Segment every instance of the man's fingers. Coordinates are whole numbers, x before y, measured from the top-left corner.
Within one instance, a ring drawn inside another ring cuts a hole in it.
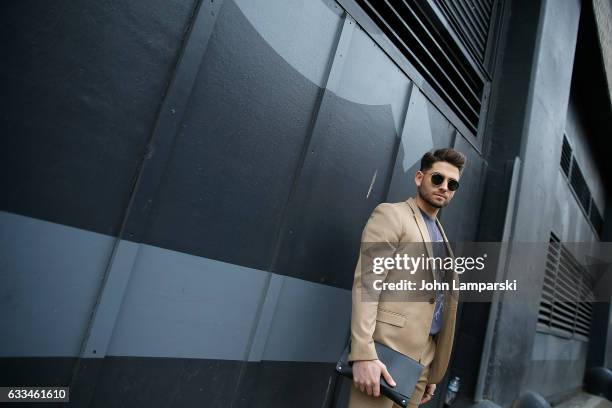
[[[356,363],[353,368],[354,370],[354,382],[356,387],[362,392],[370,396],[379,397],[380,395],[380,381],[381,375],[390,386],[396,386],[395,382],[387,370],[385,365],[377,359],[372,361],[367,361]]]
[[[396,385],[396,384],[392,377],[388,371],[386,367],[382,367],[382,375],[386,382],[393,387],[397,386]]]
[[[354,381],[354,386],[360,390],[360,392],[365,392],[365,387],[363,383],[356,381]]]
[[[425,403],[431,400],[432,399],[436,388],[436,384],[428,384],[425,389],[425,391],[421,401],[421,404]]]

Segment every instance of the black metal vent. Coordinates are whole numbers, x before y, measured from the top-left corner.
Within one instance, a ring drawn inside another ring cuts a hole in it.
[[[601,213],[595,204],[588,186],[585,180],[581,170],[575,158],[571,147],[565,134],[563,140],[561,157],[560,161],[560,165],[563,172],[568,178],[572,189],[575,193],[579,203],[584,210],[588,219],[599,237],[601,237],[604,221]]]
[[[590,219],[591,223],[597,232],[599,236],[601,236],[603,228],[603,218],[600,211],[599,210],[594,201],[595,200],[591,200],[591,204],[590,208],[591,210],[590,215]]]
[[[574,257],[559,241],[559,240],[552,232],[549,243],[542,295],[538,316],[538,330],[544,332],[564,337],[588,340],[592,318],[593,282],[591,275],[578,263]]]
[[[493,0],[436,0],[436,2],[454,28],[459,34],[464,43],[481,64],[484,64],[488,36],[492,18]]]
[[[565,175],[569,177],[570,172],[572,149],[565,135],[564,134],[563,141],[561,159],[560,163],[563,171]]]
[[[455,40],[456,36],[445,23],[437,6],[432,2],[421,0],[387,0],[383,1],[367,0],[356,0],[359,5],[403,54],[462,121],[476,137],[479,122],[485,84],[485,78],[480,74],[477,66],[463,47]]]
[[[575,192],[580,203],[585,210],[588,215],[589,211],[591,199],[591,194],[589,189],[584,178],[580,169],[574,157],[572,160],[572,169],[571,173],[570,180],[571,185]]]

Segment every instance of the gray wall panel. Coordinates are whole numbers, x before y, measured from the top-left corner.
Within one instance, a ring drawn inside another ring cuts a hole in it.
[[[530,80],[531,87],[528,92],[525,107],[526,116],[521,135],[520,156],[523,164],[519,181],[512,240],[518,242],[547,242],[553,222],[554,193],[555,183],[550,181],[557,179],[562,137],[565,126],[580,11],[580,1],[574,0],[565,2],[543,1]],[[508,262],[507,279],[521,279],[520,297],[529,301],[519,302],[515,296],[507,296],[503,298],[498,318],[488,381],[485,394],[502,406],[507,406],[526,389],[538,389],[538,383],[529,383],[528,368],[530,366],[545,264],[545,254],[512,253]],[[533,8],[533,2],[516,2],[518,10],[522,7]],[[570,385],[558,380],[557,388],[560,392]]]
[[[407,104],[410,81],[359,27],[348,17],[345,22],[331,68],[327,86],[316,114],[311,137],[305,150],[306,154],[289,203],[274,272],[315,282],[325,283],[347,289],[352,286],[352,277],[358,253],[359,239],[367,218],[374,207],[385,198],[399,139],[398,129],[401,125]],[[381,76],[388,84],[380,86]]]
[[[251,347],[250,334],[259,317],[256,310],[265,295],[270,273],[141,244],[136,257],[117,321],[101,326],[112,334],[107,356],[194,358],[244,360]],[[0,211],[0,297],[3,301],[0,318],[6,329],[0,342],[0,357],[75,357],[79,355],[81,343],[115,239],[103,235]],[[283,361],[334,362],[346,339],[350,317],[350,291],[287,277],[275,275],[282,283],[270,316],[271,322],[261,332],[263,347],[258,359]],[[30,248],[39,248],[34,255]]]
[[[327,92],[325,96],[295,193],[289,205],[287,222],[281,238],[282,242],[274,272],[315,282],[324,283],[347,289],[352,286],[352,278],[358,254],[360,236],[370,213],[376,205],[384,199],[397,139],[390,106],[371,106],[352,103]]]
[[[138,254],[109,348],[108,355],[117,356],[181,357],[242,360],[246,358],[249,345],[249,336],[257,316],[257,307],[263,296],[268,273],[186,254],[143,245]]]
[[[463,153],[466,157],[466,163],[460,179],[460,189],[456,192],[452,202],[449,206],[441,210],[441,218],[447,234],[450,240],[457,241],[475,241],[478,224],[480,220],[480,209],[482,198],[482,189],[484,169],[483,168],[483,160],[476,150],[459,134],[456,138],[453,148]]]
[[[328,83],[328,89],[341,98],[358,104],[369,105],[388,105],[392,112],[396,132],[399,136],[401,133],[411,89],[411,81],[388,57],[374,42],[362,28],[356,25],[351,35],[347,49],[342,52],[340,56],[343,61],[338,70],[338,78]]]
[[[3,328],[0,338],[0,356],[21,356],[70,357],[79,355],[81,342],[86,330],[112,249],[114,238],[100,234],[0,211],[0,318]]]
[[[285,205],[293,185],[295,174],[300,165],[303,145],[309,136],[312,119],[321,90],[317,84],[312,82],[275,51],[249,22],[234,2],[230,0],[223,3],[201,64],[182,123],[147,225],[145,243],[255,268],[269,270]],[[335,35],[340,26],[340,19],[333,16],[319,23],[330,25],[324,29]],[[309,61],[319,69],[326,69],[328,62],[323,57]],[[315,41],[305,30],[303,40]]]
[[[351,311],[351,291],[304,281],[289,277],[284,277],[284,281],[263,356],[263,360],[322,362],[336,362],[346,343],[349,331]]]
[[[541,366],[546,361],[562,360],[573,361],[577,361],[578,363],[586,357],[586,351],[588,343],[582,340],[563,338],[537,332],[534,338],[534,345],[531,356],[533,362],[539,361]],[[575,373],[576,376],[582,373]]]
[[[111,235],[117,235],[133,185],[132,181],[142,161],[144,149],[154,127],[158,109],[172,75],[196,0],[109,0],[76,2],[59,0],[51,3],[28,1],[4,3],[0,15],[0,34],[3,39],[3,62],[0,66],[0,85],[3,89],[0,149],[0,187],[4,193],[0,198],[0,209]]]
[[[416,188],[414,180],[415,173],[420,167],[420,160],[423,154],[436,148],[450,147],[452,142],[455,129],[446,119],[417,88],[411,88],[411,94],[401,135],[401,139],[387,198],[388,202],[396,202],[403,201],[416,194]]]
[[[334,0],[233,0],[248,21],[275,52],[302,75],[314,84],[320,87],[324,87],[327,77],[327,70],[330,59],[335,51],[337,33],[341,22],[342,10]]]

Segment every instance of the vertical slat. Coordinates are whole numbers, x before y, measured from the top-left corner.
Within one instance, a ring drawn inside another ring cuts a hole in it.
[[[451,12],[453,17],[462,31],[462,35],[471,46],[474,51],[478,53],[478,56],[481,60],[484,53],[483,47],[479,43],[476,35],[463,16],[461,12],[457,7],[457,3],[450,1],[445,1],[448,8]]]
[[[552,307],[549,307],[548,294],[550,290],[546,281],[543,290],[543,294],[538,315],[538,321],[541,327],[545,327],[549,315],[550,317],[550,333],[565,337],[588,340],[591,315],[588,292],[592,292],[592,284],[585,273],[587,272],[578,262],[569,250],[563,246],[555,235],[551,233],[547,258],[554,262],[547,262],[546,276],[552,275],[551,269],[554,269],[554,275]]]
[[[372,0],[354,0],[374,23],[380,27],[394,46],[423,76],[428,86],[432,87],[473,134],[477,137],[483,106],[483,99],[488,88],[483,66],[486,42],[489,34],[490,19],[484,11],[484,5],[474,0],[425,0],[421,1],[395,0],[376,1]]]
[[[465,74],[469,76],[474,85],[474,89],[482,90],[483,87],[482,78],[478,73],[479,66],[483,67],[477,63],[480,59],[473,59],[469,56],[475,54],[463,38],[464,34],[459,28],[460,26],[444,2],[445,0],[426,0],[421,3],[410,2],[419,13],[428,26],[434,31],[445,45],[445,50],[454,56],[456,61],[460,61],[465,70]]]
[[[482,37],[484,42],[486,39],[486,26],[481,18],[470,0],[458,0],[458,2],[463,4],[466,13],[473,23],[478,32]]]
[[[554,281],[553,288],[553,299],[551,309],[551,320],[550,325],[552,326],[554,322],[555,310],[557,294],[558,275],[559,265],[560,251],[556,251],[554,258],[553,281]],[[558,245],[559,243],[556,237],[552,236],[549,245],[549,249],[552,244],[552,249],[558,249]]]
[[[485,14],[483,10],[480,7],[478,3],[474,0],[467,0],[469,4],[470,4],[474,14],[479,20],[480,21],[483,28],[483,32],[488,33],[488,28],[490,24],[490,15]]]
[[[457,88],[460,92],[468,91],[468,95],[467,96],[471,98],[470,106],[480,107],[480,99],[475,92],[473,87],[468,83],[466,78],[454,62],[444,50],[436,39],[413,8],[409,5],[407,1],[402,0],[404,7],[402,10],[407,10],[407,13],[396,10],[396,14],[401,18],[400,16],[412,16],[421,30],[425,33],[426,38],[423,38],[423,42],[428,40],[429,47],[425,47],[432,51],[436,51],[436,57],[431,56],[436,60],[446,64],[442,64],[444,71],[448,71],[444,67],[450,67],[454,73],[453,78],[454,76],[453,83],[458,82],[462,85],[461,89]],[[405,26],[409,27],[409,23],[405,22]]]
[[[490,15],[493,5],[493,0],[476,0],[481,4],[482,8],[486,11],[486,14]]]
[[[568,178],[570,169],[571,161],[572,150],[570,146],[566,136],[564,135],[562,146],[562,151],[560,163],[563,171]]]
[[[457,5],[456,8],[461,15],[467,26],[470,30],[475,39],[480,46],[483,42],[484,44],[484,39],[481,32],[480,32],[464,2],[459,0],[451,3]]]
[[[428,66],[415,54],[415,50],[411,48],[397,31],[385,17],[381,14],[386,8],[381,7],[379,2],[374,3],[367,0],[361,0],[360,2],[367,12],[372,15],[378,24],[382,25],[395,40],[394,42],[399,43],[401,51],[409,58],[434,86],[435,89],[440,92],[443,98],[453,107],[453,111],[458,115],[470,130],[476,134],[476,127],[478,122],[479,114],[465,99],[464,95],[459,95],[464,101],[468,110],[466,111],[460,108],[457,104],[456,100],[449,95],[447,89],[439,81]],[[399,20],[395,10],[390,6],[388,0],[384,3],[396,17]]]
[[[476,57],[480,60],[482,56],[479,50],[478,44],[476,43],[474,38],[470,35],[464,27],[464,24],[460,17],[454,9],[454,7],[445,3],[443,6],[448,18],[456,27],[457,34]]]

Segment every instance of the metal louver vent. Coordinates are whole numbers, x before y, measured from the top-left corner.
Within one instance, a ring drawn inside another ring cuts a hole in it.
[[[576,160],[566,135],[564,135],[563,140],[561,157],[560,161],[560,165],[563,172],[567,177],[581,207],[585,210],[586,216],[598,236],[601,237],[604,222],[603,217],[596,205],[592,197],[591,192],[585,180],[581,170]]]
[[[601,236],[603,227],[603,218],[601,214],[601,213],[593,200],[591,200],[591,204],[590,208],[591,210],[590,215],[590,219],[591,223],[597,232],[598,235]]]
[[[576,161],[574,157],[572,160],[572,169],[571,173],[570,180],[571,185],[575,192],[580,203],[585,210],[588,215],[591,199],[591,195],[590,191],[582,174],[582,172]]]
[[[403,0],[387,0],[383,1],[367,0],[355,0],[359,5],[417,70],[473,134],[477,135],[485,85],[485,80],[463,46],[457,43],[456,36],[442,20],[437,6],[427,1]]]
[[[538,316],[538,330],[544,332],[564,337],[588,340],[592,319],[593,283],[591,275],[579,264],[571,253],[561,244],[556,236],[551,233],[549,243],[542,295]]]
[[[470,50],[480,63],[484,63],[489,29],[490,29],[493,6],[493,0],[436,0],[436,2],[460,36],[462,40]]]
[[[561,159],[560,163],[563,171],[565,175],[569,177],[570,172],[572,149],[565,135],[563,141]]]

